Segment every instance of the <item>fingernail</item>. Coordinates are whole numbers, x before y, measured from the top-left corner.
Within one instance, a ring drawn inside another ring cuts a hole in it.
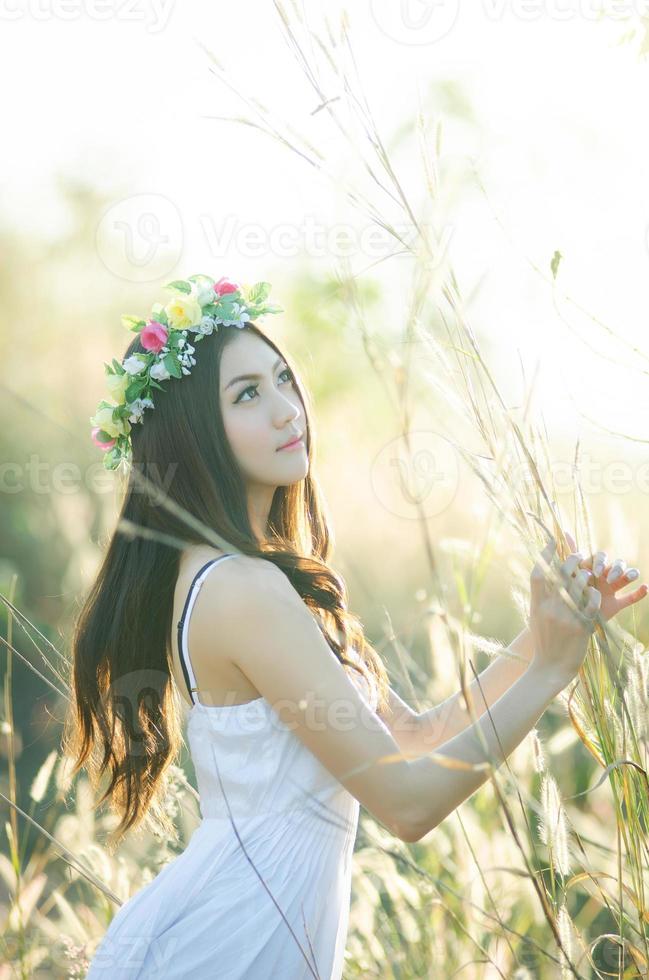
[[[606,580],[608,584],[612,584],[622,574],[622,570],[619,566],[615,566],[610,570]]]
[[[635,568],[627,570],[626,575],[631,582],[639,577],[639,570]]]
[[[595,577],[599,577],[602,573],[604,568],[604,563],[599,562],[594,565],[593,569],[593,573]]]

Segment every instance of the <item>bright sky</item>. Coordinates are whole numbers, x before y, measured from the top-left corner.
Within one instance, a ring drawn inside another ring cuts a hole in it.
[[[435,107],[443,122],[442,168],[448,181],[467,170],[467,156],[474,156],[491,202],[487,202],[475,184],[459,185],[450,220],[452,261],[465,297],[480,278],[486,278],[470,312],[471,322],[499,349],[511,375],[518,363],[512,348],[520,348],[531,377],[536,357],[543,358],[539,405],[572,436],[589,431],[574,413],[573,401],[601,423],[643,438],[647,433],[649,387],[641,371],[617,370],[575,339],[553,309],[551,291],[526,263],[526,255],[547,273],[555,248],[564,254],[559,283],[580,304],[630,342],[648,351],[646,287],[649,269],[646,109],[649,63],[638,58],[637,46],[616,44],[630,25],[618,20],[597,21],[593,3],[456,3],[440,0],[431,11],[421,0],[403,0],[400,6],[371,0],[351,8],[352,39],[366,91],[384,138],[415,111],[417,90],[437,93]],[[0,0],[0,83],[5,94],[3,152],[0,158],[3,220],[52,239],[66,226],[56,178],[77,173],[110,193],[115,207],[98,230],[97,252],[119,290],[121,273],[107,254],[114,228],[130,226],[132,255],[142,260],[143,281],[204,271],[249,281],[288,279],[297,256],[289,246],[242,250],[241,230],[251,225],[264,240],[284,224],[304,240],[304,221],[359,223],[359,218],[310,166],[252,129],[200,117],[244,110],[211,72],[199,39],[229,68],[235,81],[321,145],[337,146],[325,113],[309,117],[318,102],[282,37],[277,13],[271,0],[226,4],[123,0]],[[561,300],[560,310],[592,346],[625,362],[641,362],[611,342],[588,318]],[[160,250],[161,267],[143,263],[155,227],[131,224],[144,203],[159,218],[168,246]],[[449,116],[443,87],[451,80],[462,85],[475,122],[461,124]],[[396,157],[413,189],[420,178],[415,141]],[[313,248],[313,269],[332,269],[332,258]],[[386,261],[374,274],[397,279],[396,267]],[[492,216],[492,206],[517,244],[514,249]],[[357,270],[371,263],[361,254],[352,261]]]

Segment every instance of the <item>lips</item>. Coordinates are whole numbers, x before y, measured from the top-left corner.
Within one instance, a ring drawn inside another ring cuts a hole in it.
[[[303,434],[299,433],[294,436],[285,443],[279,447],[278,446],[278,451],[285,448],[290,445],[297,442],[301,439]]]

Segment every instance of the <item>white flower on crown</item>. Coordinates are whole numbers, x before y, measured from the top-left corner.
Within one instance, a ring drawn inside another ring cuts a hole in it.
[[[129,421],[134,423],[141,422],[143,413],[146,408],[153,408],[154,406],[153,401],[149,398],[137,398],[130,405],[131,413],[129,416]]]
[[[234,302],[232,305],[232,311],[234,315],[234,319],[223,319],[220,321],[224,326],[233,325],[239,327],[243,327],[245,322],[249,319],[248,314],[248,310],[245,304],[241,304]]]
[[[201,306],[202,307],[209,304],[214,303],[217,299],[213,286],[205,281],[201,281],[192,283],[192,294]]]
[[[202,318],[200,323],[196,329],[197,332],[204,335],[210,335],[213,331],[216,325],[214,317],[205,314]]]
[[[144,370],[146,366],[146,362],[141,359],[138,355],[133,355],[124,360],[122,365],[125,371],[130,375],[135,375]]]
[[[167,370],[163,362],[164,361],[159,361],[149,370],[149,377],[158,381],[170,379],[170,374]]]
[[[188,368],[196,364],[196,359],[191,355],[195,348],[191,347],[189,349],[179,354],[179,362],[182,368]],[[182,373],[190,373],[184,371]]]

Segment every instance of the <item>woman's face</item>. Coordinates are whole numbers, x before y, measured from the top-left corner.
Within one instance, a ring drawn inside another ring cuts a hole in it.
[[[304,478],[308,471],[308,458],[306,448],[306,420],[303,404],[292,382],[292,375],[285,361],[254,332],[235,328],[236,336],[223,350],[220,368],[220,402],[225,431],[232,450],[249,485],[279,486],[292,484]],[[294,448],[280,449],[283,444],[297,435],[302,435],[302,440]]]

